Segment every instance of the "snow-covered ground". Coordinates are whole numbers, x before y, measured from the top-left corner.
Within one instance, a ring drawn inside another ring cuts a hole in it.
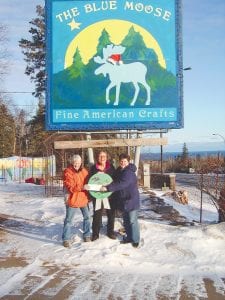
[[[74,237],[74,243],[71,249],[63,248],[61,240],[63,222],[65,215],[65,209],[62,197],[46,197],[44,193],[44,187],[32,184],[18,183],[0,183],[0,229],[0,297],[21,297],[20,299],[157,299],[167,297],[163,299],[210,299],[211,292],[216,298],[211,299],[225,299],[225,223],[217,223],[218,215],[208,196],[204,194],[203,205],[202,224],[199,224],[200,192],[188,187],[189,205],[183,205],[176,202],[167,196],[163,196],[164,192],[160,191],[154,191],[158,197],[163,198],[166,204],[170,205],[189,221],[194,221],[194,226],[174,226],[150,218],[140,219],[141,236],[144,241],[143,246],[135,250],[130,244],[122,245],[118,241],[123,238],[118,234],[118,240],[111,240],[105,234],[105,226],[106,220],[104,216],[100,239],[89,243],[82,243],[82,220],[80,211],[75,215],[73,231]],[[151,201],[148,194],[141,191],[141,197],[144,206]],[[115,226],[116,232],[122,227],[121,219],[117,217]]]

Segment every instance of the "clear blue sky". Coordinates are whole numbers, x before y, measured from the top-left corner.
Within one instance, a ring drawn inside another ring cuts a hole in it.
[[[204,142],[207,141],[217,141],[222,140],[217,136],[212,136],[212,133],[218,133],[225,136],[225,42],[225,0],[183,0],[183,57],[184,67],[191,66],[193,70],[184,72],[184,129],[174,130],[168,136],[170,143],[196,141]]]
[[[212,133],[218,133],[225,137],[225,31],[225,0],[183,0],[183,59],[184,67],[191,66],[192,70],[184,72],[184,128],[175,130],[168,133],[168,139],[169,145],[196,142],[221,142],[221,149],[225,148],[225,144],[219,136],[213,136]],[[14,91],[32,91],[33,87],[28,76],[24,75],[25,65],[21,51],[18,45],[18,40],[29,37],[28,31],[30,27],[29,21],[36,16],[35,8],[37,4],[43,5],[44,0],[0,0],[0,22],[6,24],[8,28],[10,41],[9,46],[10,63],[13,66],[12,71],[7,77],[4,85],[0,86],[1,90]],[[12,99],[18,104],[23,105],[33,105],[38,103],[30,94],[11,94]]]

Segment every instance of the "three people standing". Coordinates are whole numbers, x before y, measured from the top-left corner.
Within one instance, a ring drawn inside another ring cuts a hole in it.
[[[83,237],[85,242],[90,241],[94,241],[99,238],[100,229],[102,224],[102,218],[103,210],[106,209],[107,221],[107,236],[112,239],[117,239],[114,231],[115,213],[117,208],[122,211],[123,219],[123,223],[126,232],[126,236],[121,242],[122,244],[131,243],[133,247],[138,247],[140,240],[140,231],[138,221],[138,210],[140,206],[140,203],[136,172],[136,166],[130,162],[130,157],[126,154],[121,154],[119,157],[119,166],[116,171],[114,167],[108,160],[106,151],[99,151],[97,158],[97,162],[91,168],[89,173],[82,165],[81,157],[78,155],[74,155],[72,159],[72,163],[69,167],[65,169],[63,181],[64,185],[66,210],[66,218],[65,218],[62,238],[64,247],[70,247],[71,231],[71,225],[76,209],[80,207],[83,217]],[[113,192],[111,196],[107,199],[107,204],[105,208],[105,202],[101,201],[99,206],[98,200],[92,197],[93,207],[92,238],[90,232],[90,220],[88,204],[88,197],[87,193],[84,189],[84,185],[88,182],[88,178],[99,172],[109,174],[113,178],[113,182],[106,186],[101,187],[101,192]]]

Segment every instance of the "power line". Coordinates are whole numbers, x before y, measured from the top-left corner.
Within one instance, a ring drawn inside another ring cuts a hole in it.
[[[17,91],[8,92],[6,91],[0,91],[0,93],[8,94],[11,93],[13,94],[18,93],[30,93],[31,94],[35,92],[31,92]]]
[[[13,106],[11,107],[18,106],[31,107],[38,106],[38,104],[10,104],[8,105],[7,103],[7,106]]]

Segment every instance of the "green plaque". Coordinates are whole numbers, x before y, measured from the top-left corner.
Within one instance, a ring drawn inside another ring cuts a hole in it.
[[[92,185],[107,185],[111,183],[113,181],[110,175],[107,174],[102,172],[97,172],[99,173],[94,174],[89,180],[88,184]],[[89,190],[89,191],[91,195],[92,196],[97,199],[102,199],[107,198],[113,193],[111,192],[107,192],[93,191]]]

